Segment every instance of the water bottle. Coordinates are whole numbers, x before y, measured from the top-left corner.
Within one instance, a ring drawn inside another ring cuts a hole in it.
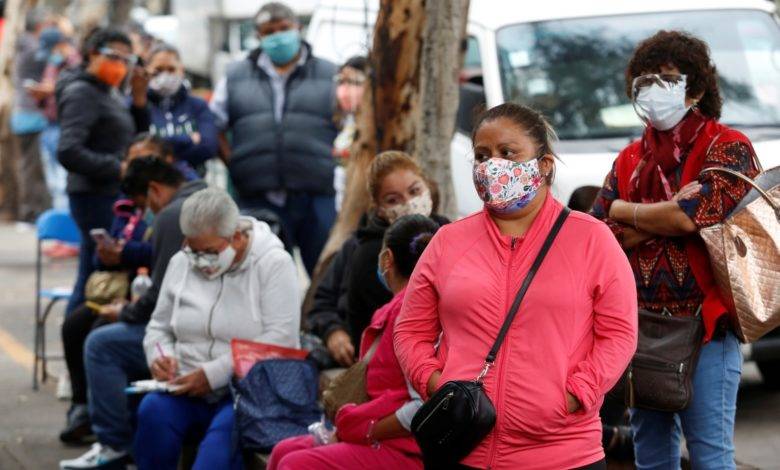
[[[131,302],[134,303],[138,301],[152,286],[152,281],[148,273],[149,273],[148,268],[142,267],[137,269],[137,274],[131,285]]]

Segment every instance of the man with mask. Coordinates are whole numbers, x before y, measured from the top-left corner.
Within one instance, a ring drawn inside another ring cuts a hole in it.
[[[85,469],[98,468],[113,462],[119,463],[126,460],[132,443],[133,431],[124,389],[130,381],[148,378],[149,374],[142,344],[146,327],[157,302],[160,287],[169,262],[175,253],[179,251],[184,239],[179,223],[183,202],[188,196],[207,187],[201,180],[185,183],[182,175],[170,164],[156,158],[140,158],[130,163],[122,183],[122,191],[131,198],[146,195],[148,208],[156,215],[152,229],[153,256],[152,263],[152,286],[137,302],[127,305],[114,304],[103,307],[98,314],[114,323],[96,329],[89,334],[84,349],[84,355],[88,389],[89,411],[93,429],[98,441],[88,452],[78,458],[60,462],[60,469]]]
[[[121,160],[134,135],[136,125],[117,88],[121,84],[135,60],[131,53],[130,39],[122,32],[110,29],[98,29],[87,38],[85,45],[85,64],[77,69],[64,73],[57,84],[55,91],[60,129],[60,137],[57,149],[57,159],[68,172],[67,189],[71,213],[81,233],[81,243],[78,276],[67,309],[68,313],[84,302],[84,284],[94,269],[95,244],[89,234],[92,229],[109,229],[113,218],[112,207],[119,193]]]
[[[334,64],[312,56],[311,46],[301,40],[299,23],[292,10],[284,4],[273,2],[262,6],[255,19],[261,45],[244,59],[231,64],[224,79],[217,84],[210,106],[222,131],[231,131],[231,150],[226,152],[231,176],[239,196],[239,203],[243,208],[272,210],[280,217],[287,240],[300,248],[304,264],[309,272],[313,270],[335,217],[335,208],[333,183],[335,162],[332,156],[332,145],[337,133],[333,117],[335,107]]]
[[[144,109],[150,122],[148,133],[158,136],[171,145],[176,160],[185,162],[193,168],[202,169],[204,163],[217,155],[217,130],[215,126],[214,117],[204,100],[191,94],[184,82],[184,68],[177,49],[166,44],[158,44],[149,53],[145,73],[149,80],[133,78],[132,85],[132,103],[135,108]]]

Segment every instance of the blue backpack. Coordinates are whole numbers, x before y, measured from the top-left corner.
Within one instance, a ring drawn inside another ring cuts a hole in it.
[[[309,425],[320,420],[321,411],[317,403],[318,383],[318,372],[316,366],[308,360],[280,359],[271,359],[257,362],[244,378],[239,380],[233,379],[231,386],[234,402],[235,423],[240,447],[262,453],[269,453],[276,444],[285,438],[307,434]]]

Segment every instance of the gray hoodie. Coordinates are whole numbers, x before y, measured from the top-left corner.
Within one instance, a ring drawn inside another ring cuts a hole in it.
[[[208,280],[191,265],[187,256],[181,251],[172,258],[165,276],[155,310],[146,330],[144,347],[149,365],[159,356],[158,343],[166,355],[174,357],[178,360],[180,374],[186,374],[199,368],[203,369],[213,391],[219,394],[228,383],[233,373],[233,367],[230,344],[231,339],[243,339],[295,348],[299,346],[300,306],[300,289],[295,265],[291,256],[285,251],[282,243],[271,231],[267,224],[250,218],[242,218],[252,222],[250,247],[244,260],[237,266],[214,280]]]

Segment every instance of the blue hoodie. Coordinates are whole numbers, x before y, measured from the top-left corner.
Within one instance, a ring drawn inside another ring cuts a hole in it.
[[[150,120],[149,132],[161,137],[172,145],[176,159],[189,163],[192,167],[196,168],[217,155],[218,146],[217,131],[213,115],[204,100],[190,94],[186,87],[182,86],[178,92],[169,98],[163,97],[153,91],[148,92],[148,108]],[[192,141],[191,136],[195,132],[200,133],[201,139],[197,145]]]

